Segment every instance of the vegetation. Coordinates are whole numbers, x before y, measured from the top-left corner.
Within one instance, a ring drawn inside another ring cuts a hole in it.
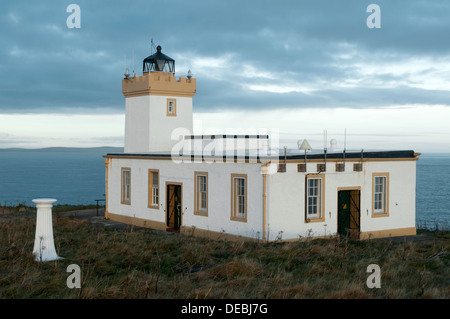
[[[97,208],[97,204],[89,204],[81,205],[83,204],[78,205],[68,204],[55,204],[52,208],[53,213],[54,212],[61,212],[81,210],[88,209],[95,209]],[[32,211],[36,211],[36,207],[30,207],[23,203],[17,203],[17,205],[13,206],[4,206],[0,205],[0,214],[3,213],[19,212]],[[105,206],[101,201],[98,206],[100,208],[104,208]]]
[[[429,240],[396,243],[382,240],[357,241],[346,238],[318,239],[285,243],[239,242],[212,240],[133,227],[118,229],[92,225],[86,222],[54,214],[53,225],[56,250],[64,259],[43,263],[35,262],[32,255],[35,229],[35,213],[29,210],[0,212],[0,298],[214,298],[435,298],[450,298],[449,260],[450,233],[442,231],[433,232],[433,238]],[[70,273],[65,271],[70,264],[80,265],[82,276],[80,289],[69,289],[65,283]],[[366,282],[369,275],[366,267],[371,264],[378,264],[381,269],[381,288],[368,289]]]

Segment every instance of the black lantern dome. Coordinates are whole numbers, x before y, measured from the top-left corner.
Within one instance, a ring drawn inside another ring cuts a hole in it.
[[[175,71],[175,60],[169,57],[162,53],[161,52],[161,46],[158,45],[156,49],[157,49],[157,52],[143,60],[143,72],[157,71],[158,72],[169,72],[174,73]]]

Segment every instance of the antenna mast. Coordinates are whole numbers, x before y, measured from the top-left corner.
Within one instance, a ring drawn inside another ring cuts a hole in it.
[[[325,171],[326,169],[327,153],[327,130],[324,130],[324,161]]]
[[[346,146],[346,127],[344,130],[344,144],[343,155],[343,159],[345,165]]]
[[[135,70],[135,61],[134,48],[132,52],[133,66],[133,79],[136,75]]]
[[[127,79],[129,78],[129,71],[127,67],[126,53],[125,55],[124,53],[125,68],[124,78]]]
[[[156,48],[153,41],[153,38],[151,38],[151,54],[153,54],[154,50],[153,52],[154,48],[156,51]]]

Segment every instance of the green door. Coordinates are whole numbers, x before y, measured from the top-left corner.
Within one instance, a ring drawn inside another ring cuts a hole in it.
[[[349,235],[353,238],[359,238],[360,226],[360,190],[344,190],[342,191],[338,191],[338,234],[343,236],[347,236]]]
[[[339,235],[346,236],[347,236],[348,231],[350,228],[350,191],[339,191],[338,194],[338,231]]]

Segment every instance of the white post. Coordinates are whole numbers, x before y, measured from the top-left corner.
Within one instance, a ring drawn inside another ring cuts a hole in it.
[[[58,259],[62,259],[57,254],[55,248],[53,235],[52,218],[52,207],[54,202],[56,202],[56,199],[35,199],[31,200],[36,204],[37,209],[36,228],[35,241],[34,245],[33,252],[36,261],[49,261]]]

